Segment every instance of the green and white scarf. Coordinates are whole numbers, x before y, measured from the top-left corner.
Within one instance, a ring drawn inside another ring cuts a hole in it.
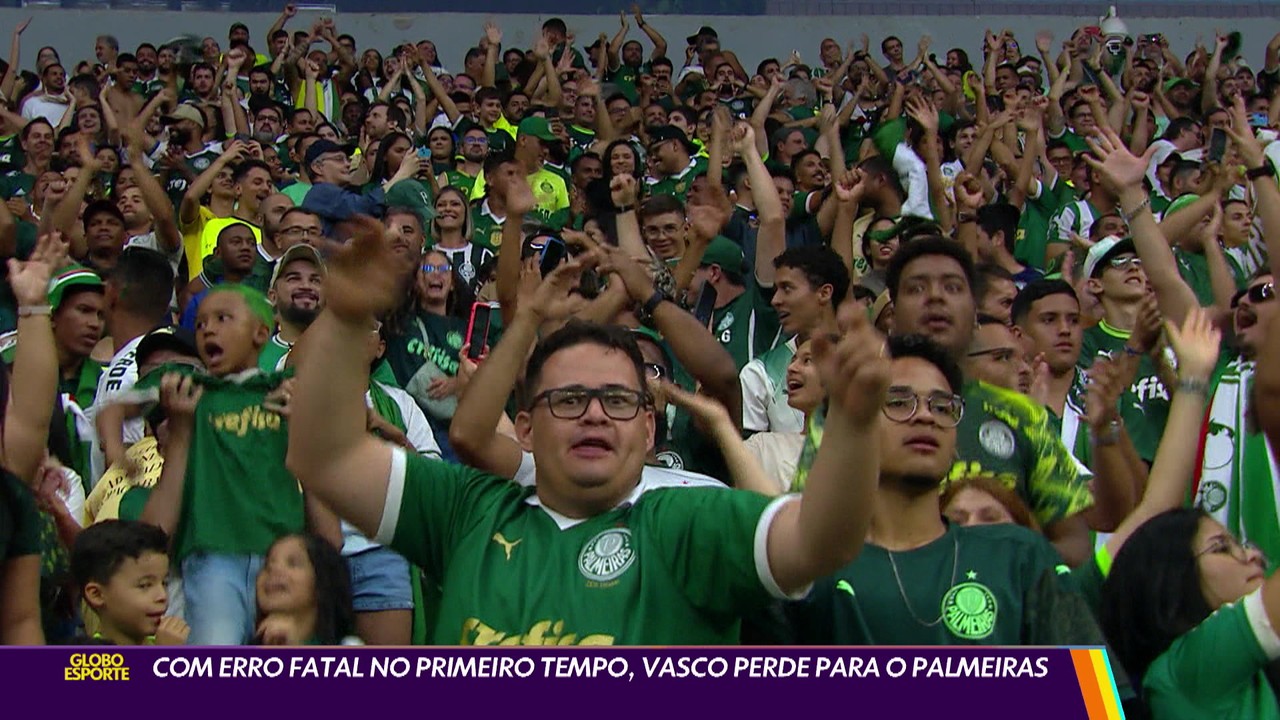
[[[1254,543],[1270,558],[1280,557],[1280,521],[1277,510],[1277,500],[1280,496],[1280,475],[1269,443],[1261,433],[1250,432],[1246,416],[1255,368],[1254,362],[1235,359],[1227,366],[1217,381],[1207,418],[1201,433],[1201,458],[1194,505],[1203,509],[1241,540]]]

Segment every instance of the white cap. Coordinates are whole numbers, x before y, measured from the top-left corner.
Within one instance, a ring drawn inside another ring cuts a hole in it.
[[[1125,252],[1135,252],[1135,247],[1132,239],[1123,239],[1113,235],[1109,235],[1095,243],[1088,251],[1083,268],[1083,278],[1093,278],[1098,267],[1112,256]]]

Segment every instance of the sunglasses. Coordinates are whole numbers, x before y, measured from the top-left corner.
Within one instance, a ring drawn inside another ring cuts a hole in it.
[[[1238,292],[1233,298],[1231,304],[1231,308],[1235,309],[1243,298],[1247,297],[1251,303],[1257,304],[1274,299],[1276,295],[1273,281],[1261,285],[1257,285]]]

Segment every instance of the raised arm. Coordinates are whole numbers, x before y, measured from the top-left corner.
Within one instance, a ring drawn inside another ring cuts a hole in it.
[[[733,414],[718,402],[700,393],[690,393],[674,383],[666,381],[650,381],[651,392],[664,394],[670,402],[688,412],[701,432],[714,441],[725,461],[730,477],[735,488],[772,496],[780,494],[778,483],[767,475],[759,461],[743,441],[741,432],[733,420]]]
[[[655,60],[659,58],[665,58],[668,50],[668,44],[664,37],[658,31],[645,21],[638,4],[633,4],[631,10],[638,26],[646,35],[655,46],[650,55],[650,60]]]
[[[615,220],[618,245],[631,257],[648,256],[648,250],[641,233],[637,212],[639,200],[639,186],[635,178],[628,174],[614,176],[610,183],[611,199],[617,211]]]
[[[173,253],[182,247],[182,238],[177,225],[173,206],[156,177],[151,172],[144,161],[145,153],[142,147],[143,135],[141,127],[134,122],[125,128],[130,165],[133,169],[137,185],[142,195],[143,201],[153,218],[153,226],[159,246],[167,253]]]
[[[537,257],[522,263],[519,289],[520,301],[499,342],[479,365],[458,402],[449,430],[450,443],[463,461],[486,472],[513,480],[521,464],[522,450],[515,440],[497,431],[505,407],[516,385],[528,356],[537,341],[539,330],[544,323],[561,321],[568,317],[574,305],[569,294],[577,287],[582,270],[588,265],[578,259],[562,264],[545,278],[541,276]]]
[[[774,186],[772,178],[759,155],[753,152],[755,148],[754,130],[748,126],[740,123],[735,129],[734,146],[747,168],[752,197],[755,204],[759,221],[754,269],[757,284],[762,288],[773,287],[776,271],[772,261],[785,250],[785,219],[781,201]]]
[[[503,245],[514,252],[498,253],[495,285],[504,326],[513,320],[519,304],[518,292],[521,272],[521,251],[524,241],[522,227],[523,219],[536,205],[532,190],[523,178],[517,178],[508,183],[505,189],[507,213],[502,231]]]
[[[1207,65],[1201,95],[1201,112],[1206,115],[1218,104],[1218,73],[1221,67],[1222,55],[1229,41],[1226,36],[1218,34],[1215,40],[1214,50]]]
[[[1153,146],[1141,157],[1136,157],[1125,148],[1118,135],[1112,129],[1102,129],[1099,136],[1090,142],[1098,159],[1086,156],[1086,161],[1101,175],[1102,179],[1119,199],[1119,207],[1122,215],[1127,221],[1149,282],[1154,287],[1162,315],[1172,322],[1181,323],[1192,308],[1199,307],[1194,293],[1181,277],[1170,246],[1150,210],[1150,197],[1143,184],[1147,165],[1155,151]]]
[[[419,64],[423,71],[424,79],[433,96],[439,104],[440,108],[445,114],[451,125],[456,123],[461,114],[456,105],[450,97],[448,92],[436,76],[432,67],[419,56]]]
[[[853,561],[860,553],[871,519],[880,467],[878,425],[890,375],[890,364],[883,341],[863,313],[852,313],[851,326],[842,340],[834,346],[823,336],[813,340],[823,385],[831,398],[824,431],[839,442],[823,442],[809,472],[801,500],[784,505],[770,526],[766,542],[769,567],[780,588],[791,593]]]
[[[865,191],[865,180],[861,169],[854,169],[843,173],[832,180],[834,200],[837,204],[836,215],[830,242],[832,247],[841,258],[855,285],[861,277],[860,266],[865,265],[860,246],[853,242],[853,233],[860,202]]]
[[[1106,549],[1113,558],[1136,529],[1157,514],[1183,506],[1189,481],[1194,475],[1199,444],[1192,440],[1199,437],[1206,407],[1209,387],[1218,357],[1221,335],[1208,313],[1199,308],[1191,308],[1180,329],[1172,323],[1166,323],[1166,334],[1178,360],[1178,383],[1173,393],[1166,425],[1150,472],[1146,490],[1138,504],[1106,542]],[[1263,393],[1264,373],[1275,374],[1272,370],[1280,370],[1280,358],[1273,357],[1271,363],[1259,363],[1255,382],[1257,391]],[[1280,339],[1280,332],[1268,335],[1269,341]],[[1258,406],[1260,410],[1276,403],[1265,403]]]
[[[388,282],[388,278],[407,278],[410,268],[385,239],[381,222],[363,216],[353,220],[354,238],[329,260],[325,282],[326,307],[294,349],[297,374],[292,401],[287,466],[307,492],[369,536],[376,535],[386,502],[392,461],[392,446],[367,433],[365,395],[369,378],[369,365],[364,349],[376,316],[394,308],[404,296],[403,282]]]
[[[54,209],[48,228],[69,234],[78,219],[81,206],[90,186],[101,169],[101,163],[89,149],[87,140],[82,134],[78,139],[79,148],[78,152],[81,162],[81,172],[64,197]]]
[[[218,174],[227,166],[241,161],[247,151],[243,143],[237,142],[231,142],[226,145],[223,152],[211,165],[190,183],[182,199],[179,210],[179,221],[182,226],[189,226],[198,220],[202,199],[210,190]]]
[[[486,44],[485,51],[486,55],[480,82],[481,87],[496,87],[496,69],[499,59],[503,34],[500,28],[491,21],[486,21],[484,29]]]
[[[20,66],[20,37],[33,19],[29,18],[15,26],[12,35],[8,63],[8,67],[0,83],[0,95],[16,104],[17,98],[13,98],[15,82]]]
[[[1261,234],[1266,244],[1267,254],[1273,271],[1280,260],[1280,188],[1275,177],[1267,175],[1250,176],[1250,185],[1254,193],[1256,210],[1261,226]],[[1232,127],[1227,130],[1238,147],[1241,158],[1247,170],[1260,170],[1265,168],[1270,161],[1266,158],[1253,130],[1249,125],[1242,97],[1236,96],[1231,109]]]
[[[30,259],[24,262],[12,258],[8,260],[8,282],[18,304],[17,339],[5,421],[3,428],[3,459],[5,467],[26,483],[35,483],[38,469],[45,456],[48,433],[58,390],[58,362],[47,295],[50,278],[56,269],[66,266],[67,246],[58,233],[41,236]]]

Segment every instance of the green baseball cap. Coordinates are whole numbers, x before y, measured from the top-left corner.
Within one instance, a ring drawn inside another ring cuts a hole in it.
[[[1166,94],[1176,87],[1184,85],[1194,90],[1198,87],[1196,83],[1186,78],[1176,77],[1165,81],[1163,88],[1163,92]]]
[[[64,268],[51,279],[48,294],[49,305],[56,310],[60,305],[69,288],[76,286],[103,292],[104,286],[102,279],[93,271],[83,265],[73,264]]]
[[[741,273],[744,260],[743,252],[737,244],[723,236],[716,236],[708,245],[701,261],[701,266],[718,265],[723,269],[735,273]]]
[[[1162,217],[1167,217],[1195,202],[1200,196],[1194,193],[1185,193],[1174,199],[1165,211]]]
[[[544,117],[530,116],[521,120],[518,126],[517,137],[527,135],[532,136],[547,142],[557,142],[559,139],[551,130],[549,121]]]

